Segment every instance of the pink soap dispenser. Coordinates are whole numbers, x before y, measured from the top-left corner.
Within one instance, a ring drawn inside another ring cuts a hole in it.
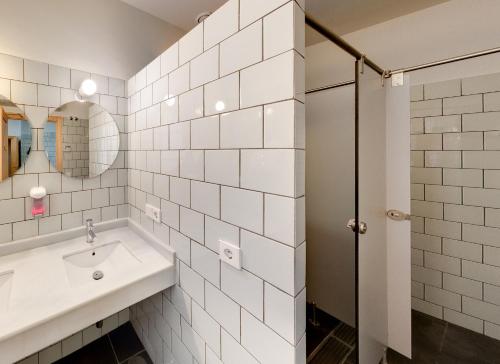
[[[44,198],[46,195],[46,191],[45,187],[41,186],[37,186],[39,187],[33,187],[30,191],[30,196],[32,199],[32,205],[31,212],[33,217],[40,217],[44,215],[45,211]]]

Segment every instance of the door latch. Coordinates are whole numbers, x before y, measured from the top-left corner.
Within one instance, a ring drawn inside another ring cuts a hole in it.
[[[404,221],[409,220],[411,219],[411,215],[400,211],[398,210],[390,209],[392,210],[388,210],[386,214],[390,219],[397,221]]]
[[[360,221],[359,226],[354,218],[348,220],[347,227],[351,229],[354,232],[358,232],[361,234],[365,234],[367,231],[367,225],[365,222],[361,222]]]

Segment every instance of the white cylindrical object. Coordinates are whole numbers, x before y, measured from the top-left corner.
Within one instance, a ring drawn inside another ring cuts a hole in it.
[[[41,186],[37,186],[39,187],[35,187],[31,188],[30,193],[30,197],[34,199],[41,199],[47,195],[45,187]]]

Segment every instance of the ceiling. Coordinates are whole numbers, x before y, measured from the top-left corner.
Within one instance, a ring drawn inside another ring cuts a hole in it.
[[[132,6],[161,19],[186,31],[191,30],[196,24],[196,17],[203,12],[213,12],[226,2],[226,0],[121,0],[124,2]]]
[[[423,9],[435,5],[448,1],[449,0],[340,0],[306,0],[306,6],[307,12],[321,23],[339,35],[345,34],[379,23]],[[309,27],[306,30],[306,44],[310,45],[326,40],[320,35]]]

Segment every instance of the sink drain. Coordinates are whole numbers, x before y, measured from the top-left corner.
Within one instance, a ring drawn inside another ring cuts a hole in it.
[[[96,280],[100,280],[104,275],[102,271],[98,270],[93,273],[93,279]]]

